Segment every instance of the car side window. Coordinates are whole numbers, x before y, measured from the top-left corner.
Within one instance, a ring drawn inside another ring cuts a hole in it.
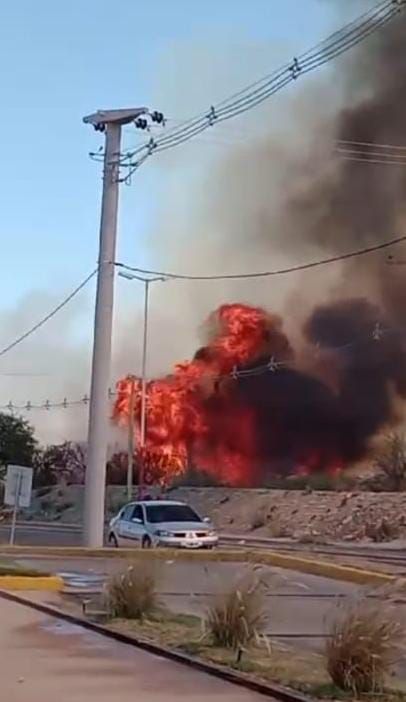
[[[139,519],[141,523],[144,523],[144,518],[142,509],[140,505],[136,505],[134,508],[132,515],[131,515],[133,519]]]
[[[128,505],[123,511],[121,515],[121,519],[125,521],[130,521],[133,515],[134,509],[134,505]]]

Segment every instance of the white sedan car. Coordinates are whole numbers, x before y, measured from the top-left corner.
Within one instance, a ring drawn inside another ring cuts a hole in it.
[[[218,545],[218,535],[208,519],[203,519],[187,504],[174,501],[151,501],[132,502],[123,507],[115,517],[110,521],[108,535],[109,544],[118,547],[138,546],[144,548],[159,547],[188,548],[192,549],[201,548],[210,549]]]

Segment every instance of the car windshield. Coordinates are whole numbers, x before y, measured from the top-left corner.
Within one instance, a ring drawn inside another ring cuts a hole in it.
[[[197,522],[202,522],[199,516],[195,513],[193,509],[186,505],[152,505],[146,507],[147,519],[149,523],[174,522],[186,522],[190,521]]]

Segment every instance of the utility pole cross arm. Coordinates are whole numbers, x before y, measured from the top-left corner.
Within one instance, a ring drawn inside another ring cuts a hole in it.
[[[128,124],[135,120],[138,117],[149,112],[148,108],[144,107],[140,107],[136,108],[111,110],[99,110],[96,112],[83,118],[84,123],[93,125],[96,128],[105,127],[109,124],[122,125]]]

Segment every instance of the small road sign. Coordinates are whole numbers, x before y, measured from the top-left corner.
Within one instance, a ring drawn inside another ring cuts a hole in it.
[[[4,503],[13,506],[13,514],[10,535],[10,544],[14,544],[18,509],[21,507],[29,507],[31,502],[33,468],[14,465],[8,465],[7,470]]]
[[[4,500],[5,504],[14,506],[16,503],[18,508],[23,507],[29,507],[31,502],[32,485],[33,469],[29,467],[25,467],[14,465],[8,465],[7,470]]]

